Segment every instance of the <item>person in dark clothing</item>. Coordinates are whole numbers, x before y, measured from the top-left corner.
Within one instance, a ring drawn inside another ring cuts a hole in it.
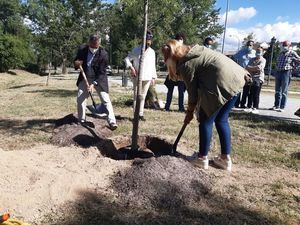
[[[211,37],[207,37],[207,39],[206,37],[203,43],[204,46],[208,48],[212,48],[212,46],[214,42],[214,41]]]
[[[168,111],[170,110],[170,106],[172,101],[174,87],[177,86],[178,90],[178,104],[180,113],[185,111],[184,104],[184,93],[186,89],[183,81],[176,81],[176,82],[171,80],[168,75],[164,83],[165,85],[168,89],[166,102],[165,106],[165,110]],[[186,38],[184,33],[177,33],[175,36],[175,40],[176,40],[181,43],[183,43],[184,42]]]
[[[96,35],[91,35],[89,39],[88,45],[82,46],[79,47],[76,57],[74,61],[74,65],[75,69],[79,69],[81,65],[86,75],[89,85],[85,83],[82,73],[80,72],[77,82],[78,89],[77,100],[78,119],[80,123],[86,123],[86,100],[89,96],[89,91],[91,92],[96,89],[102,103],[105,107],[108,114],[108,122],[111,129],[117,129],[116,119],[114,114],[113,109],[109,96],[108,80],[106,72],[106,68],[108,64],[108,55],[106,51],[100,46],[100,38]]]

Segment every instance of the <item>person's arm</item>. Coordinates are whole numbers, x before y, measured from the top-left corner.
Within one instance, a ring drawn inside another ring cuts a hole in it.
[[[188,105],[186,113],[186,116],[184,121],[185,123],[189,123],[193,118],[193,116],[195,109],[197,105],[198,99],[198,76],[195,75],[195,71],[194,70],[192,71],[186,71],[186,72],[191,75],[187,77],[186,76],[184,80],[185,82],[188,94]]]
[[[83,56],[83,52],[82,54],[83,50],[82,49],[78,49],[76,56],[74,60],[74,67],[76,70],[80,68],[79,67],[83,64],[84,57]]]
[[[92,90],[94,86],[98,86],[99,82],[100,82],[99,79],[101,77],[107,76],[106,71],[108,64],[108,55],[106,51],[102,49],[101,49],[100,56],[99,61],[100,59],[99,65],[97,67],[97,71],[95,71],[95,78],[90,86],[90,91]],[[99,52],[100,50],[100,49],[98,50]]]
[[[135,54],[135,49],[133,49],[124,60],[126,68],[129,68],[131,70],[131,74],[132,76],[136,76],[137,75],[137,71],[136,70],[131,62],[133,60],[135,59],[133,58],[138,57]]]
[[[156,84],[155,83],[156,78],[157,79],[156,63],[156,57],[155,52],[153,49],[151,62],[153,69],[152,67],[153,72],[152,77],[152,85]]]
[[[292,58],[293,62],[297,63],[300,63],[300,57],[294,50],[293,53],[293,60]]]

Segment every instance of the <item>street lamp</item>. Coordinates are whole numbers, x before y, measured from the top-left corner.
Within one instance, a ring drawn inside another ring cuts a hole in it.
[[[227,25],[228,12],[229,8],[229,0],[227,0],[226,14],[225,17],[225,25],[223,37],[222,49],[222,53],[224,53],[224,48],[225,40]]]
[[[236,35],[230,35],[230,37],[234,37],[237,38],[238,42],[238,46],[237,51],[239,51],[240,47],[240,42],[241,42],[239,37]]]
[[[276,38],[274,37],[272,37],[270,45],[271,49],[271,52],[269,60],[269,65],[268,76],[267,85],[269,85],[271,70],[272,72],[272,67],[273,53],[274,47],[276,40]]]

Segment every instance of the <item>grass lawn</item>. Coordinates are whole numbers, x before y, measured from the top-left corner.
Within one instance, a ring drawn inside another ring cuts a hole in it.
[[[230,118],[232,130],[232,156],[236,167],[249,172],[249,178],[237,177],[234,183],[222,188],[222,184],[216,184],[220,193],[227,193],[231,198],[238,197],[253,205],[265,215],[270,215],[287,224],[299,224],[300,218],[300,185],[299,176],[294,177],[300,170],[300,125],[291,122],[279,121],[263,118],[257,115],[238,113],[232,113]],[[5,150],[12,151],[27,149],[36,145],[49,144],[54,125],[54,120],[76,112],[76,74],[62,75],[53,75],[50,80],[49,86],[45,86],[46,77],[42,77],[21,71],[15,70],[15,74],[4,73],[0,74],[1,81],[0,86],[0,147]],[[184,114],[177,112],[168,112],[153,110],[145,110],[146,122],[140,122],[140,134],[150,134],[165,138],[170,142],[174,141],[182,125]],[[110,96],[113,103],[115,114],[127,118],[132,118],[133,112],[131,108],[125,105],[126,101],[132,97],[132,92],[112,83],[110,91]],[[177,149],[187,155],[192,155],[198,150],[198,129],[197,122],[195,118],[187,128]],[[131,135],[132,123],[128,120],[123,120],[114,134],[119,135]],[[215,129],[212,141],[210,155],[218,154],[220,147]],[[299,92],[299,81],[295,81],[291,87]],[[212,175],[218,177],[222,173],[211,171]],[[270,175],[265,175],[263,180],[258,176],[263,173]],[[286,179],[281,179],[283,175]]]

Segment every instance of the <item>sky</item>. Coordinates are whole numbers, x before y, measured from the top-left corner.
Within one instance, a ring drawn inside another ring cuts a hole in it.
[[[227,28],[224,46],[225,50],[232,50],[239,45],[244,38],[253,31],[256,41],[261,42],[270,42],[270,40],[273,36],[280,41],[289,40],[293,42],[300,42],[300,11],[299,13],[300,4],[300,0],[282,0],[284,1],[276,0],[229,0],[229,7],[227,24]],[[216,0],[216,8],[220,8],[220,23],[224,25],[227,1],[228,0]],[[222,42],[222,39],[218,40]]]
[[[273,36],[280,41],[289,40],[293,42],[300,42],[300,0],[217,0],[216,1],[215,9],[220,9],[220,24],[224,25],[227,1],[229,2],[228,16],[225,43],[224,47],[225,51],[237,49],[241,44],[244,38],[249,34],[253,32],[255,36],[255,40],[259,42],[270,42],[270,40]],[[220,43],[222,43],[223,35],[216,40]],[[108,0],[108,2],[114,2],[114,0]]]

